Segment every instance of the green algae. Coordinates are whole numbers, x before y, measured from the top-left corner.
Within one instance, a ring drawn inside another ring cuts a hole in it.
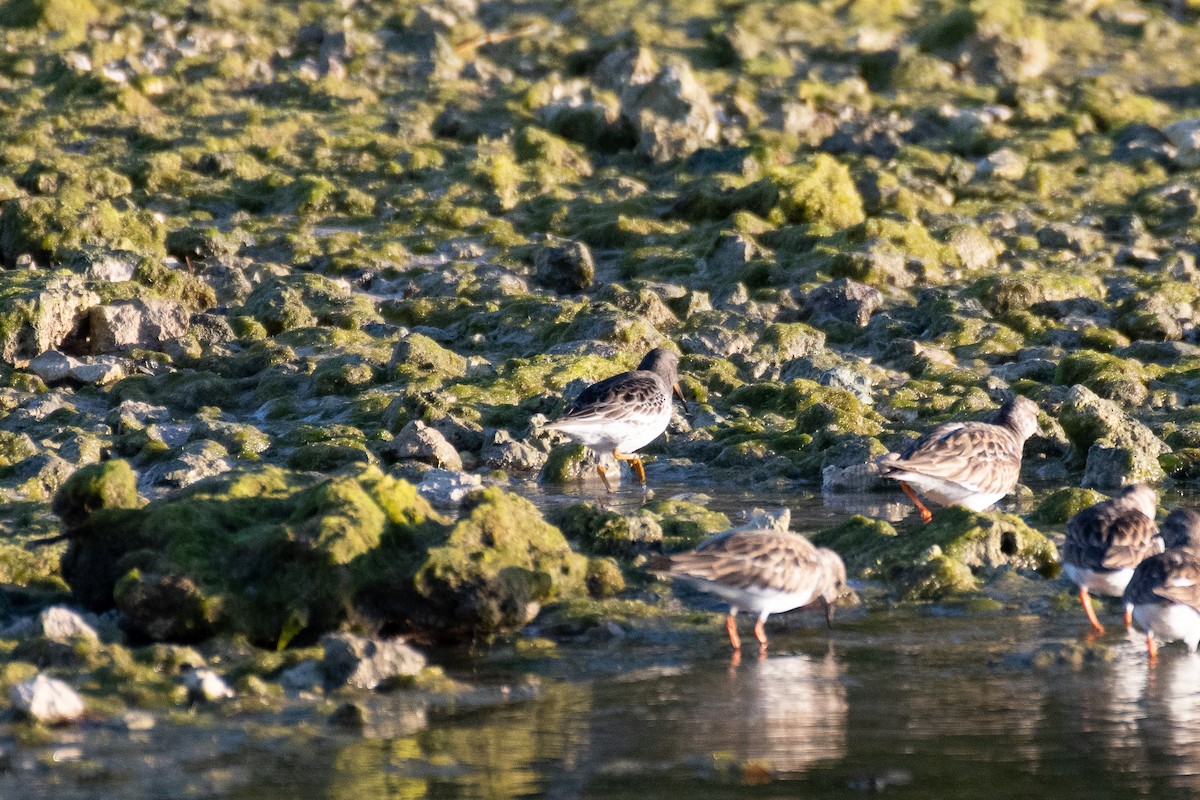
[[[1017,516],[998,512],[977,514],[957,507],[936,510],[932,524],[906,528],[901,534],[887,522],[856,516],[839,526],[813,535],[813,543],[832,548],[842,556],[851,575],[885,582],[904,600],[938,600],[979,589],[981,572],[1001,568],[1029,569],[1048,576],[1055,574],[1058,568],[1056,547],[1046,536],[1030,527]]]

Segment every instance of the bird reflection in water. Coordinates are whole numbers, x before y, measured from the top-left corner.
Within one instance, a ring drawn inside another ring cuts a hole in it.
[[[750,659],[741,667],[728,669],[724,688],[712,687],[684,712],[693,719],[677,721],[688,731],[687,746],[695,754],[725,752],[739,761],[761,761],[775,773],[801,773],[817,763],[842,758],[846,752],[848,707],[847,690],[843,678],[844,669],[831,650],[823,656],[773,655],[768,658]]]

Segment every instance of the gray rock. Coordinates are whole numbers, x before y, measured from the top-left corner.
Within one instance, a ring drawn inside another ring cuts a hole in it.
[[[869,405],[873,404],[874,400],[872,391],[873,383],[870,378],[847,367],[838,366],[824,371],[819,374],[817,380],[820,385],[843,389],[850,392],[863,403]]]
[[[825,466],[822,470],[822,491],[833,494],[888,491],[896,489],[895,481],[882,477],[880,465],[875,461],[843,467],[833,465]]]
[[[190,670],[184,677],[184,685],[187,690],[189,701],[193,703],[204,702],[211,703],[233,698],[235,694],[234,690],[214,671],[205,667]]]
[[[515,470],[521,472],[536,472],[546,463],[547,455],[528,444],[516,440],[506,430],[495,430],[485,437],[485,443],[480,456],[481,462],[490,467],[503,470]]]
[[[74,271],[83,274],[88,280],[108,282],[122,282],[132,280],[141,257],[138,253],[127,251],[85,246],[74,252],[69,259],[70,268]]]
[[[754,508],[748,511],[743,510],[739,515],[740,527],[746,529],[771,530],[785,532],[789,530],[791,518],[791,511],[787,508],[768,510]]]
[[[535,252],[534,261],[538,284],[560,293],[573,293],[582,291],[592,284],[595,273],[595,266],[590,249],[583,242],[557,240],[543,246]]]
[[[234,465],[230,458],[227,450],[217,442],[202,440],[184,444],[178,457],[149,466],[139,475],[139,488],[147,492],[151,487],[179,488],[188,486],[206,478],[222,474],[232,469]]]
[[[102,385],[115,382],[125,377],[127,373],[126,361],[110,356],[102,356],[92,359],[84,359],[71,368],[70,376],[80,383],[94,385]]]
[[[616,49],[603,57],[592,72],[592,80],[598,87],[619,91],[631,86],[643,85],[651,81],[659,71],[659,67],[651,51],[645,48]]]
[[[819,287],[801,301],[805,315],[812,324],[820,326],[832,322],[840,322],[860,328],[866,328],[872,316],[882,305],[882,295],[876,288],[845,278],[841,278],[827,283]]]
[[[988,179],[994,177],[1012,181],[1021,180],[1029,167],[1026,159],[1010,148],[1002,148],[975,163],[975,177],[979,179]]]
[[[60,680],[40,674],[15,686],[10,693],[11,702],[18,713],[45,724],[63,724],[77,721],[84,714],[84,702],[71,686]]]
[[[704,260],[704,269],[711,274],[728,278],[735,278],[750,261],[762,254],[761,248],[752,240],[739,233],[726,234],[719,237],[712,250]]]
[[[1038,230],[1036,234],[1039,244],[1044,247],[1073,251],[1080,254],[1086,255],[1096,251],[1104,244],[1103,235],[1091,229],[1066,223],[1055,222],[1047,225]]]
[[[99,636],[95,629],[77,612],[64,606],[53,606],[43,610],[38,616],[35,630],[47,639],[67,644],[73,637],[82,637],[91,641],[99,641]]]
[[[42,290],[17,300],[29,308],[28,314],[19,317],[20,322],[13,329],[0,333],[0,361],[11,364],[57,348],[76,331],[89,309],[100,302],[100,296],[85,287],[84,280],[76,275],[67,278],[50,280]]]
[[[468,494],[482,487],[482,482],[479,476],[462,472],[455,472],[439,469],[433,469],[423,474],[421,483],[417,486],[418,492],[432,504],[439,507],[453,507],[459,505]]]
[[[1171,144],[1176,148],[1175,160],[1181,167],[1190,168],[1200,166],[1200,118],[1188,118],[1171,124],[1163,128],[1162,132]]]
[[[48,384],[57,383],[70,377],[71,371],[79,362],[75,359],[53,349],[42,353],[31,360],[28,365],[28,369]]]
[[[647,83],[626,85],[621,93],[621,113],[638,133],[636,152],[658,164],[687,156],[704,146],[718,142],[720,131],[717,111],[707,91],[698,83],[688,63],[680,62],[665,67]]]
[[[401,460],[416,460],[448,471],[459,472],[463,467],[461,457],[457,451],[440,432],[419,420],[410,420],[387,448],[388,453]]]
[[[1086,457],[1084,487],[1111,489],[1141,481],[1153,482],[1165,477],[1157,459],[1172,449],[1156,437],[1148,427],[1125,413],[1117,403],[1100,397],[1082,385],[1075,385],[1069,391],[1060,413],[1060,421],[1076,453]]]
[[[190,316],[183,306],[173,301],[155,298],[146,298],[93,307],[89,312],[90,338],[90,351],[94,354],[114,353],[134,348],[160,350],[168,343],[180,338],[187,332]]]
[[[323,691],[325,684],[325,673],[321,663],[315,660],[308,659],[281,673],[279,680],[284,689],[291,692],[299,692],[311,693]]]
[[[321,643],[324,649],[323,669],[331,685],[335,686],[348,685],[356,688],[370,690],[397,678],[418,674],[426,665],[426,659],[420,652],[411,647],[401,638],[383,640],[366,638],[347,633],[337,633],[323,637]]]

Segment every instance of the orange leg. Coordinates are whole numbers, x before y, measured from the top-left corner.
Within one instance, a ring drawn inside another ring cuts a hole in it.
[[[597,464],[597,471],[601,479],[605,486],[608,493],[613,493],[614,491],[608,480],[604,466]]]
[[[1128,632],[1133,630],[1133,621],[1132,617],[1133,609],[1132,605],[1125,605],[1124,619],[1126,631]]]
[[[1154,640],[1152,632],[1147,632],[1147,639],[1146,637],[1148,652],[1148,657],[1150,665],[1156,664],[1157,660],[1157,646]]]
[[[643,463],[639,456],[635,454],[624,454],[614,449],[613,454],[614,458],[621,460],[628,461],[635,475],[644,487],[646,484],[646,476]]]
[[[898,481],[902,490],[916,506],[924,523],[929,524],[932,520],[932,514],[926,506],[922,502],[918,496],[907,483],[903,481]]]
[[[754,634],[756,639],[760,645],[760,652],[765,653],[767,649],[768,643],[764,628],[765,624],[765,616],[758,618],[754,628]]]
[[[731,609],[726,621],[726,629],[732,646],[735,651],[739,653],[741,648],[740,639],[737,632],[736,623],[736,610]]]
[[[1105,630],[1097,618],[1093,606],[1091,602],[1089,593],[1086,587],[1080,587],[1079,596],[1085,612],[1094,631],[1098,634],[1104,634]]]

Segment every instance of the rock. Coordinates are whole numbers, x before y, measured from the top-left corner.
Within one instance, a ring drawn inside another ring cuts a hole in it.
[[[569,241],[554,241],[537,249],[534,255],[537,283],[558,293],[575,293],[587,289],[592,283],[595,273],[595,267],[590,249],[583,242]]]
[[[62,643],[68,643],[73,637],[82,637],[94,642],[99,642],[99,636],[94,628],[75,611],[63,606],[53,606],[42,611],[38,616],[35,630],[47,639]]]
[[[372,690],[398,678],[416,675],[426,666],[426,659],[421,653],[410,646],[402,638],[386,639],[369,639],[349,633],[337,633],[324,636],[320,642],[324,649],[323,670],[331,686],[349,685],[354,688]]]
[[[42,353],[31,360],[28,365],[28,369],[48,384],[58,383],[70,377],[72,369],[78,365],[78,361],[58,351],[51,350]]]
[[[321,662],[312,659],[308,659],[281,673],[279,680],[285,690],[293,692],[313,693],[324,690],[325,682],[325,672]]]
[[[352,731],[361,731],[368,724],[368,715],[366,709],[358,703],[345,702],[338,706],[329,716],[328,725]]]
[[[651,82],[660,69],[651,51],[645,47],[614,50],[603,57],[592,72],[592,80],[599,87],[619,91],[631,86],[639,86]]]
[[[537,472],[546,463],[547,455],[530,445],[515,439],[506,430],[498,429],[485,436],[485,443],[479,458],[483,464],[496,469],[524,472]]]
[[[89,334],[89,351],[94,354],[103,354],[135,349],[163,350],[165,346],[186,334],[191,316],[182,305],[173,301],[155,298],[145,298],[98,306],[91,309],[88,314]]]
[[[1147,426],[1127,415],[1117,403],[1101,398],[1083,385],[1074,385],[1069,391],[1060,414],[1060,421],[1076,454],[1085,458],[1084,488],[1113,489],[1139,481],[1152,482],[1162,479],[1164,473],[1158,462],[1160,456],[1170,452],[1171,448],[1155,436]]]
[[[397,377],[413,375],[422,377],[432,373],[438,376],[449,378],[458,378],[464,376],[467,370],[466,359],[449,349],[443,347],[428,336],[420,333],[410,333],[396,344],[388,368],[390,373]]]
[[[33,678],[18,684],[12,688],[10,695],[11,701],[16,711],[40,723],[55,725],[73,722],[81,718],[84,712],[84,704],[82,698],[67,684],[60,680],[40,674]]]
[[[529,500],[489,487],[471,496],[444,543],[430,550],[415,579],[415,588],[423,601],[415,612],[426,626],[449,634],[498,632],[518,629],[535,617],[544,602],[583,595],[588,560],[573,551],[559,530],[546,522]]]
[[[786,532],[790,529],[791,511],[787,508],[782,508],[771,510],[766,510],[758,508],[754,508],[748,511],[743,510],[739,516],[740,528],[751,530],[769,530]]]
[[[413,420],[407,423],[388,448],[388,452],[400,460],[409,459],[420,461],[441,469],[459,473],[463,467],[462,460],[457,451],[440,432],[419,420]]]
[[[762,255],[762,249],[751,239],[739,233],[728,233],[720,235],[712,250],[704,259],[704,269],[710,274],[727,278],[736,278],[750,261]]]
[[[84,246],[75,251],[68,260],[70,268],[92,281],[116,282],[132,281],[142,256],[134,252],[97,247]]]
[[[1103,235],[1096,231],[1080,226],[1056,222],[1047,225],[1038,230],[1036,235],[1039,244],[1044,247],[1067,250],[1083,255],[1090,254],[1101,248],[1104,244]]]
[[[116,382],[125,377],[127,373],[126,362],[118,357],[110,356],[100,356],[82,360],[73,366],[70,372],[70,377],[82,384],[103,385]]]
[[[866,328],[873,314],[879,309],[883,300],[882,295],[876,288],[845,278],[841,278],[826,283],[816,289],[800,301],[807,319],[814,325],[821,326],[835,322],[839,322],[859,328]]]
[[[680,62],[665,67],[648,82],[626,84],[621,93],[621,113],[638,134],[636,152],[657,163],[663,163],[687,156],[704,146],[718,142],[720,127],[717,111],[707,91],[698,83],[688,63]]]
[[[979,179],[998,178],[1013,181],[1018,181],[1024,177],[1028,168],[1028,163],[1026,159],[1010,148],[1001,148],[975,163],[975,177]]]
[[[222,474],[232,469],[234,465],[225,447],[214,441],[202,440],[186,443],[177,457],[152,465],[143,471],[139,484],[144,487],[159,487],[180,488],[191,485],[206,478]]]
[[[432,469],[422,474],[422,480],[416,489],[433,505],[439,507],[453,507],[459,505],[467,495],[483,486],[479,476],[467,473],[436,469]]]
[[[822,492],[836,494],[888,491],[895,488],[895,481],[882,476],[880,466],[875,460],[867,463],[841,467],[834,465],[824,466],[821,471],[822,481]]]
[[[216,672],[208,668],[198,668],[190,671],[184,677],[183,682],[188,694],[189,702],[194,703],[204,702],[213,703],[235,697],[235,692]]]
[[[85,287],[84,281],[78,276],[62,277],[62,272],[48,278],[41,275],[23,276],[20,283],[7,278],[9,292],[0,311],[0,361],[11,364],[60,347],[80,327],[90,308],[100,303],[100,296]]]
[[[1163,128],[1162,133],[1176,149],[1175,160],[1178,165],[1185,168],[1192,168],[1200,166],[1200,118],[1193,117],[1175,122]]]
[[[141,502],[137,493],[135,476],[127,461],[114,460],[82,467],[73,474],[55,496],[52,505],[53,512],[59,516],[68,530],[81,524],[94,513],[103,509],[128,509],[138,507]]]

